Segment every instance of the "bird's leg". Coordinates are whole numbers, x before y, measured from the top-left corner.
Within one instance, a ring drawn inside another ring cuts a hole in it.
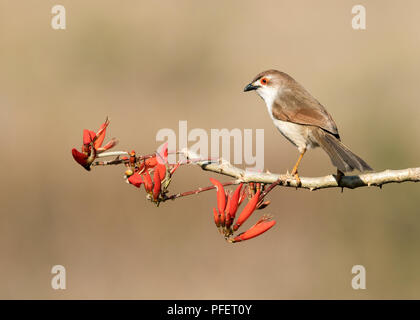
[[[291,175],[293,175],[296,180],[297,184],[297,186],[299,186],[301,185],[301,181],[298,174],[298,168],[301,161],[306,151],[306,149],[304,149],[304,150],[300,152],[300,155],[294,167],[293,168]]]

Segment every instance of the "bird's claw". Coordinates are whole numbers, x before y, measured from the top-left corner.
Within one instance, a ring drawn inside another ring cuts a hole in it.
[[[296,188],[300,187],[302,185],[301,182],[300,178],[297,172],[296,172],[294,176],[294,178],[296,181]]]
[[[338,169],[337,168],[337,174],[333,176],[336,180],[339,187],[341,184],[341,182],[342,178],[346,175],[343,172]]]

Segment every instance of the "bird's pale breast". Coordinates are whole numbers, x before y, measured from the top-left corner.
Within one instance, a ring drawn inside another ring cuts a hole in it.
[[[299,150],[299,152],[303,152],[304,150],[314,148],[318,146],[315,140],[312,138],[311,129],[310,127],[290,122],[273,119],[275,125],[283,136],[296,146]]]
[[[277,96],[277,95],[273,93],[262,96],[266,104],[268,112],[275,125],[283,136],[296,146],[302,154],[303,150],[314,148],[319,146],[315,139],[312,135],[311,127],[287,121],[277,120],[279,119],[274,118],[272,110],[274,102]]]

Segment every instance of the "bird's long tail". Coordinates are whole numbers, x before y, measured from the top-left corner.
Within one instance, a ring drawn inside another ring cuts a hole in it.
[[[318,133],[320,139],[318,139],[320,145],[326,152],[329,156],[334,166],[336,166],[340,171],[345,172],[349,172],[357,169],[362,172],[372,169],[366,162],[347,148],[341,141],[331,134],[319,128]]]

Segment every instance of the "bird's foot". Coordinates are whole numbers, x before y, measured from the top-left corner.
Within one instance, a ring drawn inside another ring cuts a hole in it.
[[[300,178],[297,172],[294,174],[294,178],[296,181],[296,188],[300,187],[302,185],[301,182]]]
[[[293,176],[296,181],[296,188],[300,187],[301,186],[301,182],[300,178],[298,174],[297,166],[295,166],[292,171],[291,175]]]
[[[335,175],[333,175],[337,182],[338,186],[342,185],[341,184],[341,182],[342,178],[346,175],[343,172],[338,169],[337,170],[337,174]]]
[[[296,189],[300,187],[301,185],[301,181],[297,171],[293,170],[292,173],[289,173],[289,171],[286,172],[286,179],[285,184],[290,186],[293,180],[297,181],[296,182]]]

